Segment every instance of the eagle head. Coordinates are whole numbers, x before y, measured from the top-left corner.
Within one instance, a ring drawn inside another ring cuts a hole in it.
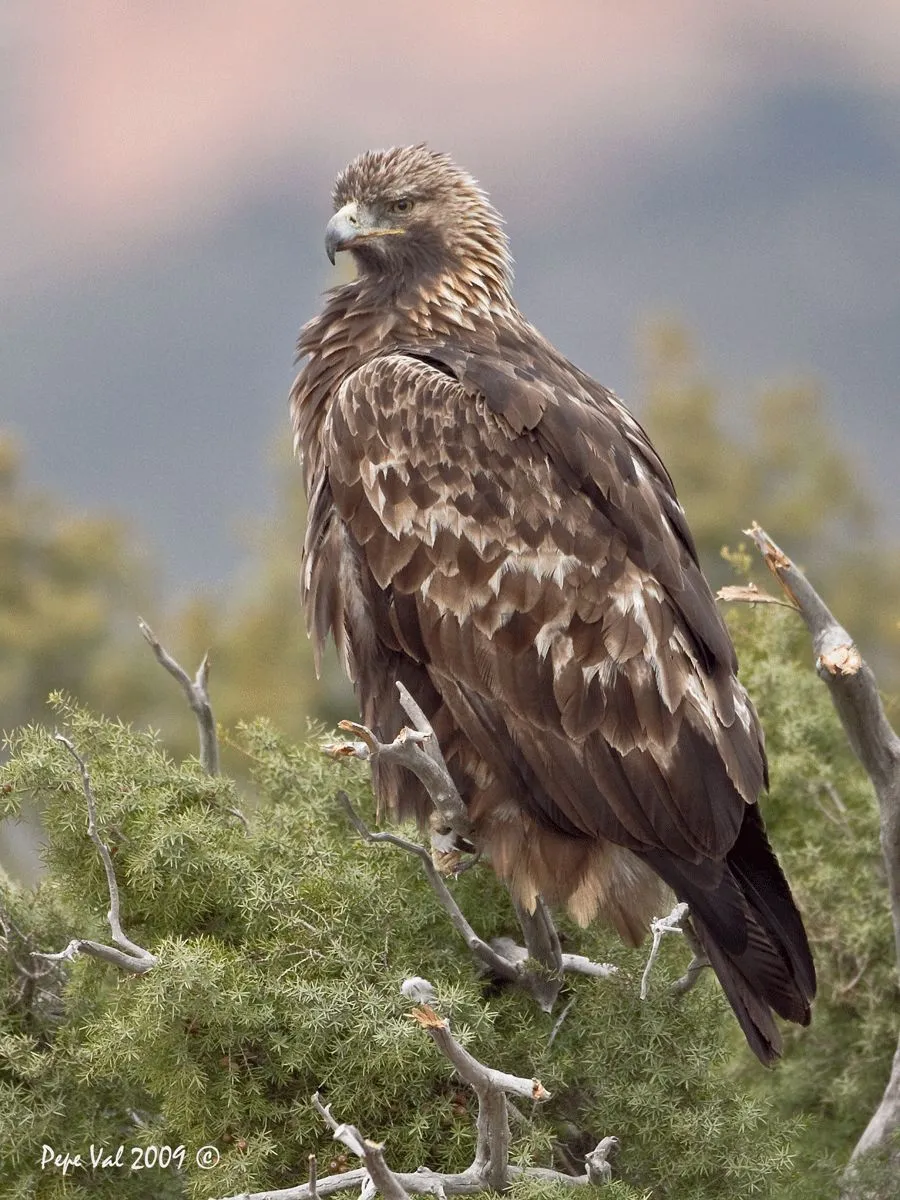
[[[333,193],[335,211],[326,228],[325,249],[332,264],[338,251],[352,251],[360,277],[386,281],[398,292],[412,286],[421,288],[450,277],[460,292],[485,293],[492,297],[508,295],[511,282],[511,259],[501,217],[474,178],[458,167],[447,154],[434,152],[422,145],[367,152],[354,159],[337,177]]]

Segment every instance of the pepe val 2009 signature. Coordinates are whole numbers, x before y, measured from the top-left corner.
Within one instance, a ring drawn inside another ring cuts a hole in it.
[[[136,1171],[174,1166],[180,1169],[185,1166],[186,1148],[182,1145],[173,1147],[168,1145],[128,1146],[123,1144],[113,1147],[91,1143],[86,1153],[58,1152],[52,1145],[42,1144],[40,1165],[42,1170],[56,1170],[65,1175],[80,1169],[87,1171],[118,1169]]]

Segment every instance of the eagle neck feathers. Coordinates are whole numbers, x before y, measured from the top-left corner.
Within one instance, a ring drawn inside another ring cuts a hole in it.
[[[307,360],[294,383],[290,396],[295,449],[303,465],[307,482],[314,477],[317,447],[328,404],[342,380],[370,360],[398,350],[446,340],[461,349],[494,349],[501,335],[528,328],[509,293],[505,277],[498,271],[495,276],[481,272],[445,272],[400,291],[390,281],[360,278],[329,292],[323,311],[301,329],[297,344],[297,358]]]

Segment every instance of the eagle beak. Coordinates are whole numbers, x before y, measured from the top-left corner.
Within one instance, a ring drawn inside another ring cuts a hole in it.
[[[361,242],[403,233],[404,229],[378,225],[366,207],[360,207],[355,201],[351,201],[335,213],[326,225],[325,244],[326,253],[333,266],[336,253],[343,250],[349,250]]]
[[[325,237],[325,250],[330,262],[334,265],[336,252],[349,248],[358,237],[364,233],[357,204],[350,202],[337,211],[327,223]]]

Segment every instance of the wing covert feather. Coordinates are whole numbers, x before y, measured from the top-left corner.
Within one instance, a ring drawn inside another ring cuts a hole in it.
[[[698,566],[671,484],[636,422],[632,428],[585,396],[568,396],[563,388],[489,364],[447,364],[397,353],[370,361],[343,380],[323,430],[328,483],[336,509],[390,606],[391,635],[422,664],[459,725],[522,805],[545,823],[571,834],[608,837],[634,849],[663,848],[691,861],[724,855],[738,836],[746,803],[754,802],[764,782],[764,759],[756,717],[733,673],[733,650]]]

